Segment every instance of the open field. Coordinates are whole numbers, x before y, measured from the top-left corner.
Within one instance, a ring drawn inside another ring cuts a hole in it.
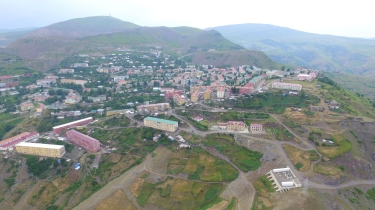
[[[192,143],[193,144],[197,144],[201,143],[202,139],[203,138],[195,134],[188,133],[184,131],[182,131],[178,134],[180,135],[186,140]]]
[[[207,135],[203,142],[203,145],[208,146],[212,146],[216,148],[220,152],[225,155],[239,168],[244,171],[255,170],[259,168],[261,164],[260,159],[263,155],[261,153],[256,151],[252,151],[245,147],[237,144],[234,139],[233,136],[224,134],[214,134],[210,135]]]
[[[237,178],[239,173],[235,168],[225,161],[218,158],[210,154],[204,150],[198,147],[193,148],[195,149],[187,150],[180,150],[173,153],[170,157],[168,165],[168,173],[173,174],[184,173],[189,175],[188,178],[192,180],[213,181],[217,182],[222,181],[231,181]]]
[[[335,146],[318,146],[317,148],[320,153],[330,158],[334,158],[346,153],[351,150],[351,143],[341,134],[333,134],[332,137],[331,137],[335,144]]]
[[[323,162],[318,162],[320,163],[315,164],[313,168],[314,171],[323,175],[334,176],[335,176],[342,172],[342,171],[339,167],[332,164],[327,163]]]
[[[136,207],[131,203],[122,190],[119,190],[117,191],[102,201],[96,208],[96,210],[110,210],[114,209],[119,210],[136,210]]]
[[[287,154],[289,158],[295,167],[300,171],[306,171],[310,168],[311,162],[311,161],[318,160],[319,160],[319,156],[315,150],[309,151],[302,150],[296,147],[292,146],[288,144],[283,144],[282,146],[284,150]]]
[[[141,188],[140,193],[138,196],[135,195],[140,206],[150,207],[152,206],[156,206],[161,209],[205,209],[206,206],[212,206],[212,203],[218,203],[223,200],[218,197],[224,185],[220,184],[211,184],[191,181],[172,178],[168,178],[167,180],[153,184],[148,182],[144,182],[140,187]],[[137,178],[142,180],[142,177]]]

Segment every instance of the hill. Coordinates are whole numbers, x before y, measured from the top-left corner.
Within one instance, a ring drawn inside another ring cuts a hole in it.
[[[13,42],[29,33],[36,28],[23,28],[21,29],[0,29],[0,48],[4,48],[11,44]]]
[[[130,29],[123,32],[87,37],[80,40],[91,43],[111,45],[120,45],[133,46],[137,45],[152,46],[158,46],[171,49],[174,48],[185,50],[194,49],[198,49],[206,50],[213,49],[224,50],[243,49],[242,47],[231,42],[224,38],[221,34],[214,30],[206,31],[198,29],[185,27],[172,28],[164,27],[139,27],[141,28]]]
[[[326,70],[343,70],[350,73],[370,75],[375,73],[375,51],[373,50],[375,46],[375,41],[370,39],[351,38],[327,35],[312,34],[283,27],[263,24],[242,24],[238,25],[233,25],[214,27],[213,29],[217,30],[226,38],[235,43],[243,46],[248,49],[260,50],[264,52],[274,60],[281,63],[287,63],[301,66]]]
[[[261,66],[262,68],[275,69],[280,69],[281,65],[271,59],[261,51],[247,50],[239,50],[237,51],[214,51],[204,52],[206,51],[197,52],[188,56],[184,57],[186,61],[199,64],[206,64],[217,66],[231,66],[250,65]]]
[[[54,36],[73,37],[82,38],[80,37],[92,36],[101,34],[105,34],[117,32],[126,30],[130,28],[134,28],[139,27],[138,25],[128,22],[123,21],[119,19],[107,16],[98,16],[94,17],[90,17],[73,19],[62,22],[57,23],[38,29],[27,35],[29,37],[49,37]]]

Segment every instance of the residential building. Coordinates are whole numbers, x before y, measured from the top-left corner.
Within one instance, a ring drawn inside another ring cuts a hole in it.
[[[85,82],[86,84],[87,82],[86,80],[82,80],[68,79],[61,79],[61,83],[73,83],[75,84],[84,86]]]
[[[195,93],[194,91],[191,95],[191,102],[194,103],[198,102],[199,97],[199,93],[197,90]]]
[[[146,114],[156,112],[169,110],[170,108],[170,107],[169,103],[157,103],[159,104],[155,104],[141,105],[137,106],[137,112],[140,114]]]
[[[211,94],[212,90],[210,89],[209,89],[203,92],[203,99],[205,100],[209,100],[211,98]]]
[[[262,76],[259,76],[252,78],[249,82],[253,87],[257,87],[264,79],[264,77]]]
[[[219,86],[217,89],[217,98],[224,98],[225,92],[225,87],[223,86]]]
[[[278,89],[293,90],[298,91],[302,90],[302,86],[301,84],[285,83],[279,82],[275,82],[273,83],[272,84],[272,88]]]
[[[68,123],[53,127],[53,132],[56,134],[58,134],[63,130],[77,126],[80,126],[85,125],[91,122],[93,122],[93,118],[91,117],[89,117],[87,118],[75,121]]]
[[[282,168],[274,169],[271,170],[266,174],[268,179],[272,182],[273,182],[272,185],[275,189],[275,191],[280,192],[284,192],[294,188],[301,187],[301,184],[297,177],[294,174],[291,169],[287,166],[286,168]]]
[[[204,118],[200,116],[196,116],[195,118],[194,116],[194,120],[198,122],[202,121],[203,119]]]
[[[309,110],[312,111],[320,111],[320,112],[324,111],[324,107],[320,106],[310,106]]]
[[[39,138],[39,133],[35,132],[30,133],[28,132],[24,132],[22,133],[7,139],[0,141],[0,150],[4,150],[13,148],[13,146],[21,142],[34,140]]]
[[[165,100],[170,100],[168,99],[173,98],[174,94],[183,94],[183,91],[181,90],[176,90],[178,91],[169,92],[165,92]]]
[[[227,130],[238,131],[242,131],[246,129],[246,124],[244,122],[240,121],[228,121],[227,124],[226,128]]]
[[[186,103],[185,98],[184,98],[178,94],[174,94],[173,96],[173,100],[176,105],[180,106]]]
[[[73,74],[74,73],[74,69],[66,68],[62,69],[61,68],[58,72],[58,74],[64,74],[68,73]]]
[[[88,95],[88,100],[92,100],[94,102],[106,101],[106,95],[102,95],[100,96],[95,97],[89,96]]]
[[[40,86],[47,87],[48,87],[52,84],[56,83],[56,79],[40,79],[36,81],[36,84]]]
[[[76,63],[71,66],[74,68],[78,68],[76,67],[80,68],[84,68],[88,67],[88,63]]]
[[[30,110],[34,108],[34,104],[30,102],[27,102],[20,105],[20,110],[22,111],[26,111]]]
[[[64,145],[43,144],[39,143],[33,143],[23,142],[16,145],[15,146],[16,151],[21,154],[35,155],[40,156],[57,158],[61,158],[65,153],[65,149]]]
[[[250,124],[250,129],[249,129],[251,133],[263,133],[263,128],[262,124]]]
[[[68,136],[69,140],[81,147],[91,152],[97,152],[100,148],[100,143],[98,140],[86,135],[74,130],[70,130],[66,132],[67,138]]]
[[[178,126],[178,122],[174,121],[161,119],[152,117],[147,117],[145,118],[144,119],[144,126],[151,127],[157,129],[171,132],[175,132],[177,130]]]

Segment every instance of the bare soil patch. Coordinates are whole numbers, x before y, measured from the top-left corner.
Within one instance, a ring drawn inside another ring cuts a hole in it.
[[[114,209],[119,210],[136,210],[136,208],[130,201],[122,190],[117,190],[117,191],[109,196],[100,203],[96,208],[96,210],[110,210]]]

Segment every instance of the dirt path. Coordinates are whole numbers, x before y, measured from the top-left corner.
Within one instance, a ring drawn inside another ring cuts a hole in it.
[[[136,178],[138,174],[142,172],[145,166],[151,158],[151,154],[149,154],[142,163],[134,167],[117,178],[114,179],[108,183],[104,187],[82,202],[76,207],[73,209],[80,210],[95,209],[98,204],[104,199],[111,195],[113,193],[120,189],[124,191],[128,198],[137,209],[145,209],[138,205],[136,198],[132,194],[129,189],[132,184]]]

